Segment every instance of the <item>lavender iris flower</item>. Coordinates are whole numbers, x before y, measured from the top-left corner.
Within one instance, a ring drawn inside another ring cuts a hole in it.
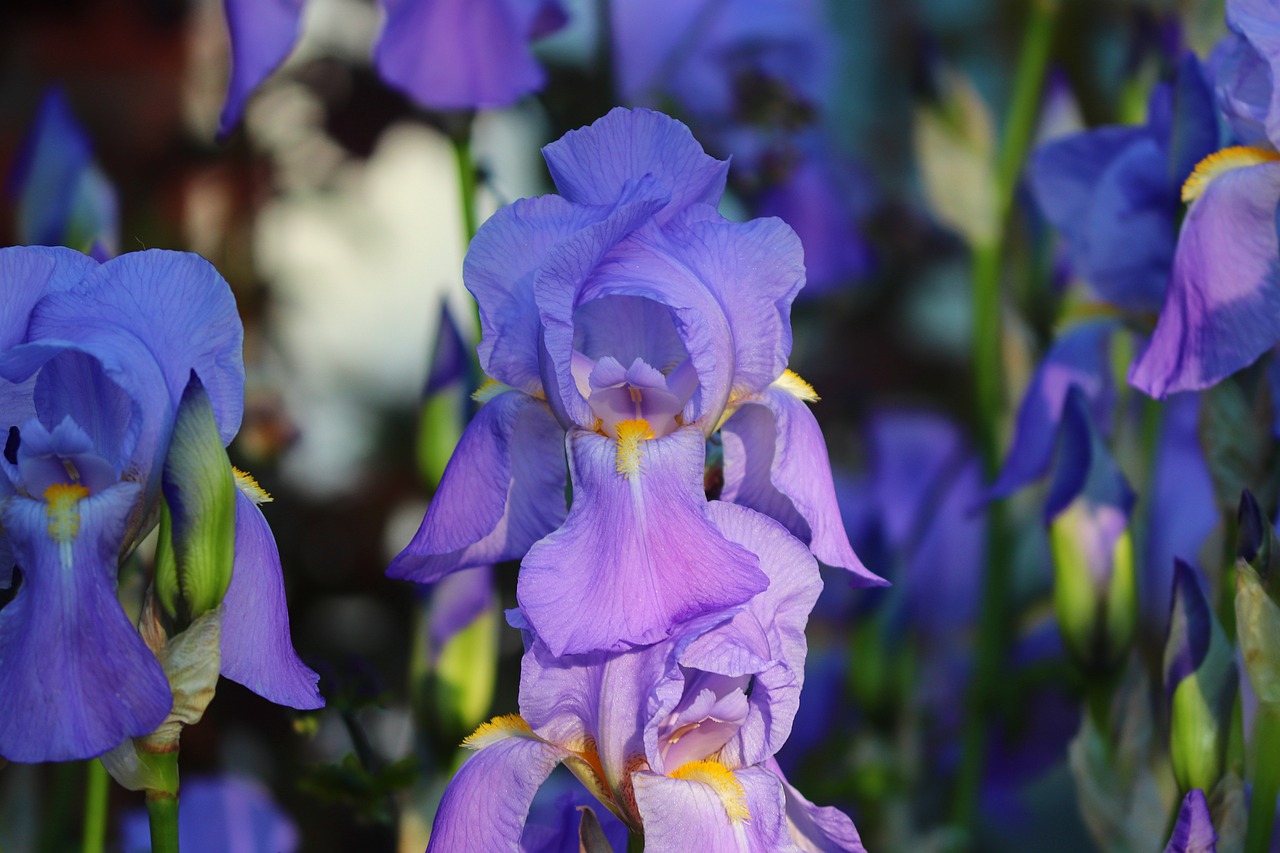
[[[427,108],[447,110],[505,106],[542,87],[546,76],[529,48],[529,42],[555,31],[567,20],[560,0],[382,0],[387,19],[375,49],[375,63],[382,77]],[[224,0],[232,47],[232,75],[218,133],[225,135],[238,123],[250,94],[282,63],[298,40],[305,0]]]
[[[1134,386],[1157,398],[1177,391],[1204,389],[1250,364],[1280,341],[1280,247],[1276,233],[1276,211],[1280,198],[1280,98],[1271,80],[1280,66],[1280,10],[1274,4],[1257,0],[1231,0],[1227,5],[1227,24],[1232,33],[1220,53],[1216,97],[1225,118],[1243,145],[1227,148],[1203,160],[1182,190],[1190,206],[1179,235],[1171,282],[1151,343],[1134,364],[1128,378]]]
[[[449,785],[437,816],[428,850],[516,850],[533,794],[556,765],[563,762],[601,802],[635,832],[644,834],[647,850],[863,850],[851,821],[835,809],[815,807],[788,786],[771,757],[787,738],[800,699],[805,651],[804,624],[821,588],[816,563],[806,549],[777,523],[751,510],[713,501],[707,515],[726,538],[758,556],[769,585],[740,608],[704,615],[657,644],[620,651],[557,656],[517,612],[512,620],[525,630],[526,652],[522,668],[520,716],[499,717],[476,732],[467,745],[477,750]]]
[[[524,555],[517,592],[522,612],[555,655],[624,648],[663,639],[681,622],[744,602],[766,586],[755,555],[723,538],[709,518],[704,488],[705,440],[723,426],[724,498],[776,517],[825,563],[846,568],[863,586],[880,583],[857,559],[843,530],[822,435],[805,402],[815,398],[810,387],[785,369],[791,342],[788,310],[805,277],[795,232],[775,219],[732,224],[716,212],[728,164],[705,155],[685,126],[657,112],[618,110],[543,149],[561,194],[519,201],[495,214],[477,233],[464,264],[464,279],[479,304],[482,322],[481,365],[496,380],[480,392],[486,403],[464,433],[417,535],[387,570],[391,576],[429,583],[456,569]],[[566,473],[572,481],[573,508],[564,506]]]
[[[129,737],[149,734],[165,717],[172,701],[159,664],[125,615],[115,595],[117,563],[154,522],[162,466],[178,405],[192,371],[202,378],[224,443],[236,435],[243,410],[242,330],[230,289],[208,262],[187,253],[152,251],[128,254],[102,264],[72,250],[17,247],[0,250],[0,276],[11,290],[0,318],[0,426],[8,433],[0,482],[0,557],[6,558],[0,580],[9,586],[11,566],[19,568],[21,581],[13,600],[0,611],[0,755],[16,761],[68,760],[99,755]],[[237,498],[236,569],[224,603],[223,673],[272,700],[297,707],[317,707],[316,676],[299,661],[290,644],[279,560],[270,530],[251,497],[264,495],[248,479]]]
[[[1164,853],[1216,853],[1218,836],[1213,826],[1207,801],[1202,790],[1194,789],[1187,793],[1179,810],[1176,822]]]

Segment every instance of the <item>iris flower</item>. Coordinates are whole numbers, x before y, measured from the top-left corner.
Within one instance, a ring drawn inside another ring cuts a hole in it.
[[[709,520],[704,478],[707,439],[719,430],[724,450],[722,499],[757,509],[779,520],[824,562],[850,570],[856,584],[881,584],[857,559],[843,530],[822,434],[805,402],[815,399],[811,388],[785,368],[790,346],[789,304],[805,280],[800,247],[794,232],[778,220],[726,221],[714,209],[723,191],[727,164],[706,155],[683,125],[657,112],[616,109],[590,127],[572,132],[543,151],[561,194],[522,200],[496,213],[477,233],[464,265],[464,280],[479,304],[482,326],[480,364],[495,381],[479,392],[486,403],[464,433],[417,535],[389,568],[390,576],[431,583],[454,569],[524,556],[518,587],[520,610],[555,655],[619,649],[664,639],[678,624],[746,601],[766,586],[755,555],[724,538]],[[572,484],[572,508],[565,506],[566,473]]]
[[[647,851],[863,850],[853,823],[836,809],[815,807],[787,784],[772,757],[788,736],[799,703],[805,652],[804,624],[821,588],[817,565],[805,548],[777,523],[742,507],[713,501],[707,515],[726,538],[758,556],[769,585],[740,607],[703,616],[656,644],[619,651],[557,656],[517,612],[513,621],[525,630],[526,652],[522,667],[519,716],[499,717],[479,729],[465,744],[476,750],[449,785],[437,815],[429,850],[517,850],[533,795],[557,764],[564,763],[598,799],[635,833],[643,833]]]
[[[117,565],[155,521],[163,464],[179,402],[193,372],[202,379],[224,444],[237,433],[243,409],[242,329],[229,287],[206,261],[187,253],[152,251],[128,254],[102,264],[72,250],[17,247],[0,250],[0,277],[9,289],[0,318],[0,426],[7,431],[0,483],[2,583],[9,586],[15,563],[21,580],[13,599],[0,612],[0,755],[16,761],[68,760],[99,755],[131,736],[147,735],[165,718],[171,703],[168,683],[158,662],[125,615],[115,593]],[[316,676],[298,660],[290,642],[279,559],[269,527],[252,499],[265,494],[243,477],[244,490],[237,493],[236,567],[224,604],[221,672],[269,699],[296,707],[317,707]]]

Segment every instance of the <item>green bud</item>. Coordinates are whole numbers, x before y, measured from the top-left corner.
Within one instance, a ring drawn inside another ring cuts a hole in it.
[[[1137,618],[1136,573],[1131,534],[1127,528],[1120,532],[1109,555],[1110,566],[1090,566],[1097,558],[1088,547],[1096,542],[1096,532],[1086,529],[1092,525],[1087,504],[1076,501],[1050,523],[1050,538],[1054,567],[1054,605],[1061,631],[1071,654],[1085,669],[1113,671],[1124,661],[1133,639]]]
[[[1273,600],[1280,600],[1280,552],[1274,527],[1264,514],[1251,492],[1246,490],[1242,493],[1238,511],[1237,558],[1250,566]]]
[[[1175,568],[1174,598],[1164,664],[1166,694],[1170,700],[1171,726],[1170,757],[1175,776],[1183,792],[1196,788],[1211,792],[1224,770],[1238,682],[1233,649],[1203,593],[1196,570],[1179,560]]]
[[[231,581],[235,541],[235,485],[233,471],[218,431],[210,401],[194,370],[179,405],[162,476],[163,497],[155,579],[155,593],[166,615],[180,629],[220,604]]]

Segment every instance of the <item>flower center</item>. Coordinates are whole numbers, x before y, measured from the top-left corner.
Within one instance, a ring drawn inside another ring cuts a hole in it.
[[[45,490],[43,495],[46,503],[46,513],[48,517],[48,531],[51,538],[60,544],[69,543],[74,540],[79,531],[80,517],[78,502],[89,495],[89,488],[76,484],[54,483]]]
[[[579,386],[595,416],[600,420],[599,431],[612,438],[621,439],[621,423],[645,421],[652,433],[648,438],[659,438],[672,432],[681,425],[681,411],[696,388],[697,378],[691,364],[687,359],[667,376],[638,357],[626,369],[614,358],[606,356],[594,362],[576,353],[574,370]]]

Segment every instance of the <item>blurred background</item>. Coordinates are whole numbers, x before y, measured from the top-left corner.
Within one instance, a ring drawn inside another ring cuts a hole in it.
[[[230,452],[276,499],[266,510],[283,558],[296,650],[321,675],[328,708],[304,715],[275,706],[224,679],[204,720],[182,736],[183,781],[231,774],[270,794],[300,850],[421,850],[436,798],[457,758],[454,746],[481,718],[515,711],[521,639],[497,614],[514,604],[515,565],[495,569],[496,601],[464,674],[437,672],[446,639],[431,634],[432,591],[383,577],[388,562],[413,536],[474,387],[466,369],[443,375],[454,350],[475,345],[475,312],[460,278],[465,241],[454,147],[458,117],[424,109],[382,81],[369,60],[382,12],[365,0],[307,0],[300,43],[250,100],[241,123],[222,140],[216,134],[229,74],[228,29],[219,0],[6,0],[0,20],[0,175],[14,175],[49,91],[59,91],[118,207],[115,253],[157,247],[195,251],[212,261],[233,287],[246,328],[246,422]],[[537,148],[623,104],[651,104],[685,120],[712,154],[735,158],[726,216],[781,215],[802,233],[811,282],[794,309],[793,369],[813,385],[853,544],[865,563],[897,586],[855,594],[833,573],[811,623],[809,673],[800,719],[780,761],[811,800],[848,809],[870,850],[948,850],[980,585],[984,518],[971,358],[971,227],[980,215],[1030,8],[1028,0],[813,0],[777,63],[762,33],[724,34],[725,55],[766,57],[758,67],[736,64],[727,105],[629,82],[618,66],[629,41],[608,1],[568,0],[568,25],[533,46],[548,75],[543,89],[510,107],[469,115],[480,218],[511,200],[554,190]],[[1043,495],[1009,506],[1016,524],[1005,688],[992,712],[978,805],[976,850],[1092,850],[1067,749],[1080,724],[1081,684],[1065,660],[1050,607],[1052,568],[1039,513]],[[1061,5],[1033,136],[1038,142],[1097,125],[1141,121],[1148,91],[1170,68],[1171,42],[1205,53],[1223,31],[1221,1],[1070,0]],[[1062,259],[1057,240],[1023,187],[1017,191],[1005,254],[1005,447],[1016,403],[1053,335],[1060,307],[1080,285]],[[79,765],[0,767],[0,850],[74,850],[79,813]],[[121,850],[142,797],[113,786],[111,837]],[[0,210],[0,242],[21,243],[21,197],[11,177]]]

